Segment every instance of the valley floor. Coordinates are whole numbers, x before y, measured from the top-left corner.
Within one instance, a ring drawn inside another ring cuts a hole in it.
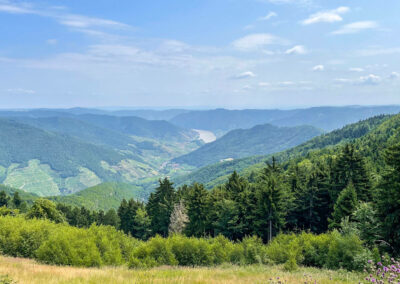
[[[113,268],[93,269],[43,265],[31,260],[18,258],[0,257],[0,276],[6,275],[16,283],[21,284],[29,283],[34,284],[38,283],[42,284],[46,283],[94,283],[98,284],[117,283],[203,283],[211,284],[218,283],[230,284],[237,283],[314,283],[322,284],[327,283],[358,283],[362,275],[343,271],[332,271],[307,268],[301,268],[295,272],[285,272],[278,266],[250,266],[244,267],[230,266],[222,266],[214,268],[187,268],[165,267],[143,270],[129,270],[126,268]]]

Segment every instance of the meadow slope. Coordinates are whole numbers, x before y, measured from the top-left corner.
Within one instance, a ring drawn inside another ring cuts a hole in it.
[[[116,268],[110,267],[101,269],[95,268],[76,268],[65,266],[55,266],[43,265],[31,260],[19,258],[4,257],[0,257],[0,275],[5,276],[19,284],[40,284],[44,283],[51,284],[67,283],[71,284],[80,283],[100,283],[104,284],[127,283],[199,283],[215,284],[252,283],[278,283],[277,276],[281,282],[290,284],[299,283],[337,284],[358,283],[362,276],[352,272],[323,270],[311,268],[301,268],[295,272],[284,272],[280,266],[263,266],[259,265],[242,267],[234,266],[223,266],[211,268],[170,267],[166,266],[158,268],[138,270],[130,270],[126,268]]]

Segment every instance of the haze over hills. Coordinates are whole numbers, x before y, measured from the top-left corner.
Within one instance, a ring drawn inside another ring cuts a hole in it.
[[[240,110],[234,111],[221,109],[204,111],[174,110],[112,110],[114,111],[81,108],[65,109],[52,109],[14,110],[0,111],[1,120],[0,173],[0,182],[41,196],[70,194],[103,182],[119,182],[128,183],[140,188],[145,192],[141,195],[144,199],[160,177],[169,176],[181,181],[203,181],[210,184],[234,167],[239,170],[262,161],[261,155],[278,152],[300,144],[320,133],[314,125],[327,129],[376,113],[391,113],[400,110],[400,106],[384,106],[382,107],[326,107],[292,110]],[[237,126],[245,128],[231,131],[224,136],[211,143],[207,144],[199,140],[200,136],[194,129],[200,128],[204,133],[220,135]],[[149,120],[129,115],[134,114],[146,116],[161,117],[174,116],[170,121],[162,120]],[[255,127],[254,123],[269,119],[271,124]],[[212,164],[228,158],[236,159],[226,163]],[[295,128],[280,128],[281,125],[288,125]],[[205,180],[203,175],[207,172],[210,180]],[[181,121],[190,128],[183,127]],[[205,167],[196,172],[198,167]]]
[[[304,143],[297,146],[278,153],[274,153],[269,155],[248,157],[231,161],[209,165],[201,168],[191,173],[173,178],[173,180],[177,186],[197,182],[204,183],[207,188],[211,188],[226,181],[228,177],[234,170],[249,175],[252,171],[256,171],[264,167],[266,162],[270,162],[273,155],[279,162],[286,162],[291,159],[306,156],[322,149],[329,150],[345,143],[353,141],[367,145],[374,140],[379,140],[379,143],[375,142],[374,144],[381,149],[385,148],[388,144],[399,138],[400,130],[400,114],[395,115],[382,115],[374,117],[352,124],[347,125],[342,128],[316,137]],[[368,155],[376,160],[377,153],[369,152]]]
[[[192,152],[174,159],[172,161],[182,164],[188,164],[193,166],[200,167],[218,162],[222,160],[230,159],[234,159],[258,155],[264,155],[281,151],[298,145],[322,133],[322,131],[314,127],[310,126],[284,127],[279,127],[268,124],[258,125],[250,129],[239,129],[231,131],[215,141],[204,145],[198,149]]]
[[[235,129],[242,128],[250,128],[256,125],[268,123],[280,126],[289,126],[310,125],[328,131],[340,128],[347,124],[352,123],[380,114],[392,114],[400,112],[400,106],[372,106],[368,107],[362,106],[345,106],[343,107],[316,107],[303,109],[283,110],[250,110],[233,110],[221,109],[202,111],[192,111],[180,114],[171,119],[170,122],[185,128],[203,129],[218,132],[224,132]]]

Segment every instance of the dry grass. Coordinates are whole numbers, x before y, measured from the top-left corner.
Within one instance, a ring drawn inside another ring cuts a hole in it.
[[[64,283],[72,284],[77,283],[94,283],[98,284],[117,283],[203,283],[211,284],[220,283],[228,284],[239,283],[278,283],[276,279],[278,277],[286,283],[316,283],[320,284],[329,283],[359,283],[360,275],[355,274],[342,271],[331,271],[306,268],[302,268],[293,273],[285,272],[278,266],[249,266],[245,267],[229,266],[222,266],[215,268],[187,268],[165,267],[143,270],[129,270],[123,267],[113,268],[91,269],[43,265],[31,260],[18,258],[0,257],[0,275],[7,275],[13,280],[20,284],[29,283],[29,284]],[[275,281],[269,281],[272,277]]]

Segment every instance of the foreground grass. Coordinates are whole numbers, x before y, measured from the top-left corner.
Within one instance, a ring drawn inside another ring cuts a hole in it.
[[[209,284],[218,283],[230,284],[237,283],[278,283],[277,277],[279,277],[280,283],[316,283],[320,284],[329,283],[359,283],[360,275],[353,273],[342,271],[333,271],[308,268],[301,268],[295,272],[284,272],[280,266],[249,266],[245,267],[231,266],[222,266],[214,268],[188,268],[166,267],[142,270],[131,270],[122,267],[118,268],[89,269],[85,268],[77,268],[61,266],[52,266],[40,264],[32,260],[18,258],[0,257],[0,275],[7,275],[18,284],[28,283],[32,284],[55,283],[94,283],[98,284],[117,283],[205,283]]]

